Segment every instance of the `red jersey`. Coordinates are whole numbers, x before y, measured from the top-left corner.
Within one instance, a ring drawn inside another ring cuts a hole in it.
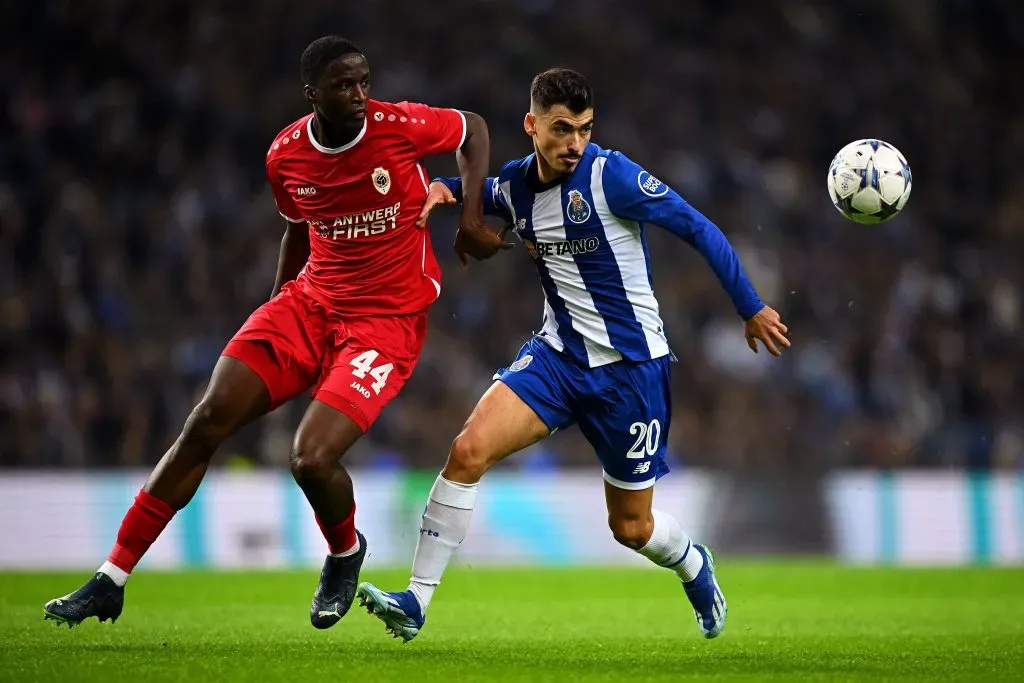
[[[326,148],[314,139],[311,113],[279,132],[267,155],[266,172],[280,214],[289,221],[308,223],[311,257],[295,281],[312,298],[340,313],[401,315],[420,311],[437,299],[440,292],[440,269],[433,252],[429,232],[414,225],[425,201],[429,180],[421,161],[427,155],[456,152],[466,136],[466,119],[458,110],[433,108],[422,104],[404,102],[395,104],[370,100],[362,130],[350,143],[338,148]]]

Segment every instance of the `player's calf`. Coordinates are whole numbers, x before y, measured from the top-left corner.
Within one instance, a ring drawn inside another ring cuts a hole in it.
[[[295,480],[303,491],[319,520],[332,524],[339,523],[350,514],[354,504],[354,498],[351,479],[339,461],[351,446],[361,437],[365,430],[350,417],[330,405],[315,399],[308,408],[296,433],[290,455],[290,468]]]
[[[193,497],[217,448],[223,440],[264,412],[269,403],[269,394],[260,377],[246,365],[234,358],[222,356],[215,368],[205,395],[190,415],[176,441],[164,455],[122,520],[115,543],[107,559],[89,581],[74,593],[50,601],[43,607],[47,618],[74,625],[91,616],[114,620],[121,614],[124,586],[132,571],[178,511]]]
[[[703,635],[708,639],[717,637],[724,628],[727,611],[726,601],[715,576],[713,557],[707,549],[692,542],[672,516],[659,510],[651,510],[649,514],[631,515],[617,514],[614,508],[610,511],[609,524],[617,541],[633,549],[656,564],[671,570],[678,576],[694,611],[695,617]]]
[[[296,434],[290,458],[293,476],[302,489],[314,512],[329,549],[310,608],[310,620],[314,627],[324,629],[331,627],[347,614],[354,599],[360,570],[366,554],[366,540],[355,528],[355,506],[352,482],[347,472],[338,462],[341,457],[362,434],[365,429],[346,414],[319,400],[314,400],[303,419]]]
[[[679,578],[694,611],[694,615],[704,637],[709,639],[717,637],[724,629],[727,612],[726,602],[714,572],[714,563],[711,553],[705,547],[693,543],[682,531],[675,519],[665,513],[654,510],[655,523],[651,538],[638,552],[657,564],[673,571]]]
[[[146,490],[157,498],[165,501],[175,509],[180,509],[186,505],[194,494],[208,466],[220,444],[244,426],[266,412],[270,402],[268,389],[259,375],[243,362],[231,356],[222,356],[216,364],[205,394],[189,415],[177,439],[160,460],[147,482]]]

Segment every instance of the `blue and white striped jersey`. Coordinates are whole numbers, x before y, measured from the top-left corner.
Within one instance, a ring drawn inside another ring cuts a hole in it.
[[[635,361],[654,359],[670,353],[654,292],[645,228],[647,222],[663,226],[695,247],[707,260],[743,318],[749,318],[763,306],[723,232],[666,185],[619,152],[603,149],[591,142],[573,173],[545,186],[539,183],[534,154],[505,164],[499,176],[486,179],[484,212],[508,220],[536,265],[545,297],[543,328],[539,336],[558,351],[567,353],[584,366],[595,367],[624,359]],[[454,193],[461,203],[461,178],[440,178]]]

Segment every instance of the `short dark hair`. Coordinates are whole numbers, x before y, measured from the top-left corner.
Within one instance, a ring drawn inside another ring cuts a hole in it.
[[[348,40],[335,35],[327,35],[312,41],[303,51],[300,62],[301,77],[304,84],[311,85],[319,79],[327,65],[336,59],[348,54],[364,54],[360,48],[352,42]]]
[[[536,75],[532,81],[530,93],[532,106],[545,110],[557,105],[564,105],[571,111],[578,114],[593,107],[593,90],[589,81],[582,75],[575,71],[565,68],[552,68]]]

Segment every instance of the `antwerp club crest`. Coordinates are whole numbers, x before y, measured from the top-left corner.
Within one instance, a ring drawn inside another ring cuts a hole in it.
[[[579,190],[571,190],[568,194],[568,204],[566,211],[569,220],[577,224],[584,223],[591,215],[591,207]]]
[[[388,193],[390,189],[390,176],[388,171],[382,167],[376,167],[373,171],[371,175],[374,186],[377,191],[384,195]]]

